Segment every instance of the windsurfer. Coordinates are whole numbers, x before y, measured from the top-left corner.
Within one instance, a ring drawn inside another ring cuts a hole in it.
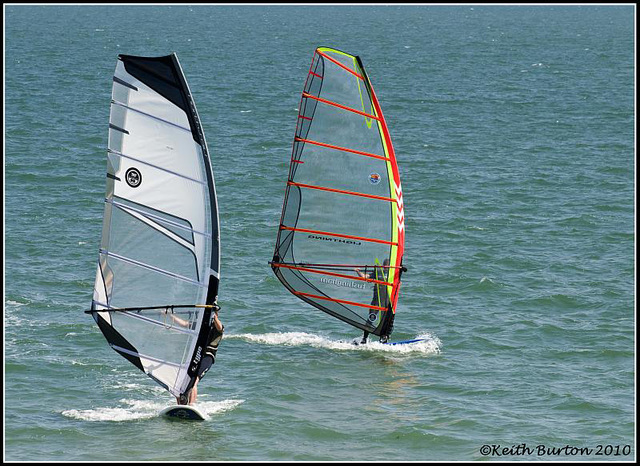
[[[373,287],[373,295],[371,303],[372,306],[381,307],[388,309],[389,305],[389,298],[386,285],[375,283]],[[389,259],[384,259],[382,266],[377,265],[372,272],[367,275],[358,268],[354,269],[360,277],[374,280],[387,282],[388,273]],[[376,308],[370,308],[369,311],[368,323],[373,327],[373,323],[377,321],[380,310]],[[370,332],[365,329],[361,344],[366,343]],[[388,334],[386,335],[381,335],[381,341],[385,341],[388,340]]]
[[[199,381],[206,373],[215,362],[215,360],[219,344],[223,336],[224,326],[220,320],[218,314],[221,307],[215,302],[211,328],[208,337],[208,343],[205,352],[205,356],[202,358],[198,367],[198,374],[191,389],[181,396],[176,398],[178,404],[187,404],[191,405],[195,403],[197,398],[197,385]],[[172,314],[171,315],[173,320],[179,324],[187,327],[190,323]]]

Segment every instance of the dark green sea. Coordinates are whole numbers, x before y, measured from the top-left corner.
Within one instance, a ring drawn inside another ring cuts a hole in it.
[[[496,460],[633,461],[636,455],[635,290],[635,5],[627,5],[253,6],[48,6],[4,5],[4,454],[8,461],[347,461]],[[165,55],[176,51],[195,99],[212,156],[221,220],[222,272],[219,299],[226,331],[215,366],[200,384],[198,402],[211,418],[204,423],[172,422],[156,416],[173,398],[112,349],[85,310],[90,307],[98,255],[104,202],[109,105],[117,54]],[[424,336],[427,342],[414,347],[354,346],[345,343],[361,333],[298,300],[279,283],[267,263],[273,254],[301,93],[314,50],[322,45],[361,56],[380,101],[394,144],[403,186],[406,226],[405,272],[392,340]]]

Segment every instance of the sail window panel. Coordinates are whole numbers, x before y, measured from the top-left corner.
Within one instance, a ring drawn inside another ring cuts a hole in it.
[[[165,212],[149,208],[148,206],[136,204],[126,199],[116,198],[112,200],[118,208],[129,210],[133,213],[145,215],[165,228],[170,230],[175,234],[180,236],[191,244],[194,244],[194,234],[207,234],[203,232],[194,232],[193,228],[190,222],[182,218],[169,215]]]
[[[364,199],[360,201],[358,207],[348,211],[351,215],[338,215],[339,211],[346,212],[332,196],[341,196],[338,194],[303,191],[302,194],[303,206],[297,219],[291,228],[296,228],[293,244],[288,252],[294,262],[299,263],[303,262],[315,264],[322,263],[369,265],[375,264],[376,258],[380,263],[391,254],[391,227],[385,222],[380,222],[380,215],[389,216],[389,212],[375,215],[374,210],[384,203]],[[285,216],[290,215],[288,208]],[[282,232],[281,239],[286,238]],[[345,199],[339,200],[346,204]],[[378,240],[386,242],[372,241]]]
[[[306,138],[313,141],[384,156],[385,152],[378,127],[377,122],[365,116],[320,102],[316,106],[314,117]]]
[[[202,170],[200,146],[194,142],[190,129],[184,129],[133,111],[125,109],[114,104],[112,108],[112,116],[117,115],[124,111],[126,119],[124,127],[128,133],[121,136],[122,142],[119,149],[114,149],[126,155],[181,175],[201,181],[206,181],[205,175]]]
[[[111,272],[110,300],[108,304],[113,307],[122,308],[140,306],[146,307],[155,306],[165,306],[169,304],[179,304],[202,303],[206,294],[207,288],[202,285],[174,276],[131,263],[113,256],[109,256],[106,260]],[[101,257],[105,257],[105,253],[101,253]]]
[[[153,219],[142,215],[116,208],[112,214],[110,239],[108,248],[109,252],[164,270],[168,271],[195,281],[199,281],[199,269],[197,260],[192,244],[175,234]]]
[[[305,143],[301,158],[302,164],[297,164],[293,178],[294,182],[339,189],[390,198],[391,196],[387,161],[367,156],[309,143]]]
[[[137,91],[130,91],[129,96],[128,105],[135,109],[152,115],[180,126],[189,128],[188,118],[185,112],[180,108],[152,89],[146,84],[140,81],[127,72],[122,61],[118,61],[116,68],[115,76],[137,88]]]
[[[297,228],[327,231],[345,235],[349,235],[386,241],[391,241],[392,227],[390,220],[391,214],[391,202],[352,195],[314,189],[302,188],[301,208],[298,217]],[[371,262],[363,262],[367,264]]]
[[[192,246],[195,245],[195,233],[190,226],[183,226],[168,222],[161,219],[156,216],[148,216],[147,220],[158,225],[158,230],[161,231],[166,230],[166,234],[172,237],[176,237],[176,240],[183,244],[187,243]],[[134,210],[125,208],[121,208],[126,212],[128,212],[132,215],[139,218],[145,217],[145,215],[141,214],[139,210]]]
[[[171,314],[162,315],[160,311],[145,311],[137,312],[125,311],[125,312],[111,312],[111,324],[128,342],[132,344],[141,355],[145,355],[158,360],[155,364],[160,365],[162,361],[178,365],[182,365],[185,361],[185,349],[191,347],[198,334],[181,332],[175,329],[176,324],[171,320]],[[195,321],[198,317],[199,309],[192,312]],[[139,317],[141,316],[153,320],[156,324]],[[158,325],[163,322],[167,325]]]
[[[381,263],[390,256],[391,246],[386,244],[369,242],[350,238],[345,238],[331,235],[298,231],[293,231],[294,237],[292,246],[287,250],[287,254],[281,259],[285,262],[300,264],[306,263],[311,264],[342,264],[365,265],[374,265],[377,261]]]
[[[312,274],[305,274],[299,271],[281,268],[277,271],[295,292],[319,296],[324,298],[339,299],[365,305],[371,302],[373,293],[367,287],[355,289],[321,282],[321,276],[313,277]],[[365,326],[370,312],[369,308],[342,303],[325,299],[321,299],[302,295],[298,295],[301,299],[313,302],[314,304],[331,312],[345,320],[356,323]],[[332,277],[326,277],[327,282],[331,282]],[[309,307],[309,312],[317,312],[310,309]]]
[[[140,360],[145,372],[168,387],[169,392],[176,396],[184,389],[188,379],[185,380],[181,374],[184,374],[185,369],[181,367],[177,367],[167,364],[161,364],[155,360],[142,357]]]

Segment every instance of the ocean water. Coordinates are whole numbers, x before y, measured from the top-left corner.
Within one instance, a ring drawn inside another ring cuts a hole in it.
[[[35,6],[5,5],[4,312],[4,454],[8,461],[305,461],[542,460],[629,461],[635,459],[635,78],[635,6]],[[176,51],[194,96],[212,155],[220,210],[222,251],[221,316],[227,330],[215,365],[199,385],[199,404],[211,418],[204,423],[172,422],[156,416],[173,398],[110,348],[86,310],[90,304],[102,224],[110,91],[117,54],[164,55]],[[404,191],[406,223],[406,265],[393,340],[423,336],[427,341],[414,347],[354,346],[345,343],[361,333],[305,304],[282,287],[269,268],[279,221],[300,94],[316,46],[330,46],[361,56],[380,100],[396,150]]]

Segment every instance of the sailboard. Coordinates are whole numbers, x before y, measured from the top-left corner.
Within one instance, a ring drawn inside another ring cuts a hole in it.
[[[196,420],[200,421],[207,420],[207,416],[195,407],[196,406],[187,405],[175,405],[164,408],[160,413],[160,415],[171,419],[184,420]]]
[[[212,309],[217,300],[219,282],[220,252],[218,208],[211,162],[201,123],[193,99],[175,52],[169,56],[153,57],[119,55],[113,79],[107,157],[106,190],[102,234],[93,297],[90,312],[111,348],[176,397],[184,396],[193,386],[200,359],[204,353],[211,324]]]
[[[429,341],[427,339],[419,338],[414,338],[416,339],[411,339],[394,342],[385,342],[384,344],[395,346],[398,345],[405,345],[423,342]]]
[[[360,58],[332,48],[319,47],[314,52],[301,97],[281,217],[271,267],[276,276],[291,293],[312,306],[363,331],[386,339],[391,332],[398,301],[402,272],[407,270],[402,264],[404,249],[404,207],[398,167],[388,128],[376,95]]]

